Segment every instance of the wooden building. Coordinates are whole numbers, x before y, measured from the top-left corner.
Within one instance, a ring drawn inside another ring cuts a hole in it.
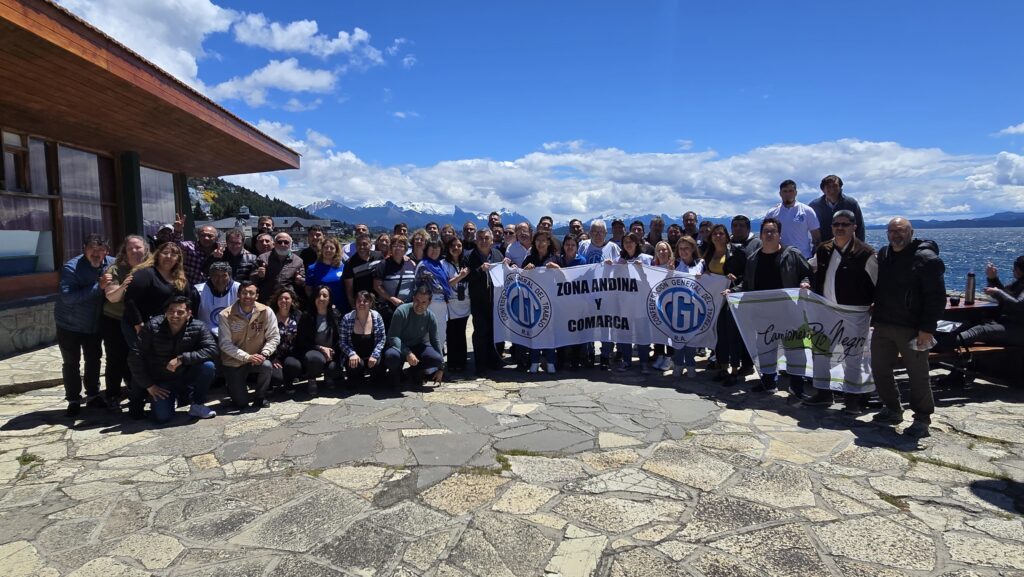
[[[298,168],[300,156],[63,8],[47,0],[0,0],[0,128],[3,160],[0,166],[0,357],[53,340],[52,306],[61,264],[80,252],[83,235],[94,232],[106,235],[116,247],[126,234],[153,234],[161,223],[172,222],[176,210],[190,215],[186,176],[217,176]]]

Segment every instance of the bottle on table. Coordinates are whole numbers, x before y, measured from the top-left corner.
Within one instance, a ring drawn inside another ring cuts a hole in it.
[[[976,280],[975,273],[970,271],[967,275],[966,287],[964,300],[964,304],[968,306],[975,304]]]

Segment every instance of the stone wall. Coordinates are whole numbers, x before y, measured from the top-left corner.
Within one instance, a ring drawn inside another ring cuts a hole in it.
[[[41,299],[37,302],[19,303],[0,308],[0,358],[5,358],[55,342],[56,338],[56,329],[54,319],[54,299]]]

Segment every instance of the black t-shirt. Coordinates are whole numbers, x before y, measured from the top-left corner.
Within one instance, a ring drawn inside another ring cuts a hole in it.
[[[307,268],[318,260],[317,250],[311,246],[307,246],[299,252],[299,256],[302,260],[305,268]]]
[[[779,267],[776,262],[777,253],[768,254],[763,252],[757,252],[757,265],[754,282],[754,290],[764,290],[784,288]]]
[[[342,275],[342,281],[350,279],[353,281],[353,295],[357,295],[359,292],[364,290],[373,294],[373,279],[375,266],[380,260],[380,253],[375,252],[371,252],[369,256],[369,260],[363,260],[358,253],[349,258],[345,265]]]

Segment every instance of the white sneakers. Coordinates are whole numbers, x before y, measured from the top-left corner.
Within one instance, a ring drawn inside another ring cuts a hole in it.
[[[189,411],[189,416],[204,419],[212,418],[216,416],[216,412],[204,405],[200,404],[191,404]]]

